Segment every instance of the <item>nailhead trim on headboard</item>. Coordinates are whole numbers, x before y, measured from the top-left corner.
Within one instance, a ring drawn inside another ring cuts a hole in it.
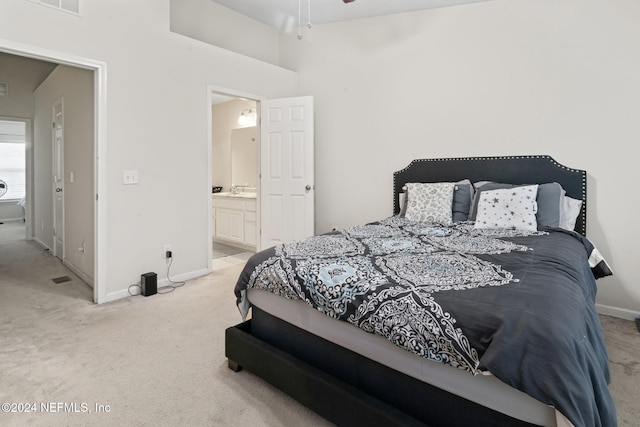
[[[501,182],[508,182],[500,179],[501,176],[517,176],[526,182],[512,182],[538,184],[547,182],[560,181],[570,197],[581,199],[583,203],[576,230],[586,235],[587,183],[586,171],[567,167],[559,163],[547,155],[521,155],[519,156],[463,157],[424,159],[415,159],[405,168],[393,174],[394,198],[394,213],[399,213],[398,194],[407,182],[405,175],[415,176],[419,179],[424,176],[425,181],[416,181],[421,182],[454,181],[469,178],[473,181],[486,179]],[[514,173],[503,173],[498,167],[487,171],[486,164],[505,166],[507,170],[511,166],[515,167],[519,165],[531,168],[535,165],[539,165],[543,169],[545,165],[541,160],[565,172],[553,176],[552,169],[546,168],[543,173],[551,174],[554,179],[550,180],[541,175],[534,174],[532,169],[525,171],[524,175],[520,176]],[[462,169],[453,171],[440,168],[430,168],[428,164],[433,163],[443,164],[450,163],[453,169],[468,162]],[[467,172],[479,179],[468,176],[463,176]],[[485,166],[483,170],[477,169],[481,166]],[[397,182],[398,178],[406,182]],[[531,163],[526,161],[531,159]]]

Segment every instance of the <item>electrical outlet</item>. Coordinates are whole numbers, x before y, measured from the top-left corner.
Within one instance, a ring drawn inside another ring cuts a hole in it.
[[[165,244],[164,247],[163,253],[163,257],[164,259],[168,259],[172,257],[167,255],[168,252],[172,252],[172,246],[169,244]]]

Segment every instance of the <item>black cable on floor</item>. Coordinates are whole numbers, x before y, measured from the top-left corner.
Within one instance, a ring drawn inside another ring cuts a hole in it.
[[[170,277],[170,269],[172,265],[173,261],[173,256],[171,256],[169,264],[167,268],[167,280],[169,284],[159,288],[157,290],[159,294],[165,294],[171,292],[172,292],[178,287],[184,286],[185,282],[183,281],[177,282],[173,282]],[[165,290],[163,291],[161,293],[161,290]]]

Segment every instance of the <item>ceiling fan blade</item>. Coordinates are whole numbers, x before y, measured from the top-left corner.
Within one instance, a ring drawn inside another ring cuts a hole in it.
[[[350,3],[356,0],[343,0],[344,3]]]

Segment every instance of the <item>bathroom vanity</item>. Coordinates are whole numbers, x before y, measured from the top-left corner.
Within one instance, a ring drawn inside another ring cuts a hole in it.
[[[213,232],[214,240],[230,245],[253,251],[256,251],[257,236],[256,193],[243,192],[235,193],[227,192],[225,193],[216,193],[212,194],[212,204]]]

